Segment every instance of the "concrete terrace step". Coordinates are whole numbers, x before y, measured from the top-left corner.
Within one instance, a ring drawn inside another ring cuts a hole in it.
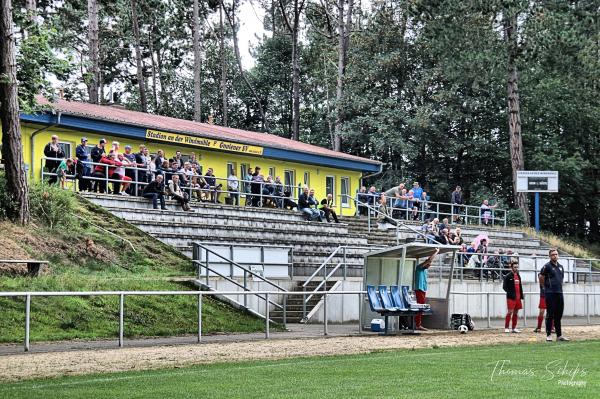
[[[301,235],[312,234],[318,235],[331,234],[338,236],[343,236],[348,234],[345,228],[330,225],[309,223],[305,225],[300,225],[288,224],[284,222],[277,222],[265,221],[260,223],[261,228],[255,225],[241,225],[236,221],[224,219],[225,223],[232,222],[229,224],[213,223],[213,220],[208,220],[204,222],[184,223],[177,223],[165,221],[141,220],[131,220],[126,217],[124,219],[135,225],[141,229],[151,234],[156,233],[197,234],[202,234],[209,235],[217,230],[232,230],[251,233],[259,231],[284,232],[288,234],[297,234]]]
[[[182,245],[196,241],[214,241],[219,238],[224,239],[229,239],[231,231],[236,231],[240,234],[240,238],[246,238],[246,243],[250,242],[254,242],[262,244],[274,244],[284,242],[288,245],[293,246],[297,244],[306,244],[308,241],[305,236],[291,236],[285,232],[277,231],[258,231],[255,228],[252,232],[248,231],[241,231],[234,228],[232,229],[221,229],[213,230],[211,235],[195,234],[154,233],[150,233],[160,240],[169,245],[175,246]],[[326,233],[318,239],[329,239],[339,245],[366,245],[366,240],[360,236],[346,237]]]
[[[206,214],[236,215],[236,214],[259,218],[276,215],[283,218],[289,218],[292,220],[304,220],[302,214],[297,211],[284,210],[275,208],[240,207],[222,204],[190,202],[190,206],[199,213]],[[103,194],[97,194],[83,193],[82,196],[98,205],[109,208],[142,209],[152,209],[152,203],[147,199],[138,197]],[[167,209],[166,212],[181,212],[181,207],[173,200],[166,200]]]

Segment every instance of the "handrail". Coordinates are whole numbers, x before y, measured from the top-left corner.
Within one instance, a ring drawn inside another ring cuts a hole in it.
[[[435,213],[438,217],[443,216],[454,217],[463,215],[460,211],[460,209],[465,209],[466,224],[468,224],[468,219],[477,219],[481,225],[481,206],[462,204],[455,204],[443,202],[418,199],[413,199],[411,202],[418,203],[416,212],[422,216]],[[497,220],[498,221],[503,222],[505,228],[507,224],[507,209],[490,208],[491,215],[490,220],[493,226]],[[394,203],[397,198],[391,197],[387,199],[390,203],[389,207],[391,211],[398,210],[408,214],[413,212],[413,208],[403,207],[395,207]],[[366,206],[369,204],[358,200],[358,192],[355,197],[344,194],[339,196],[349,196],[357,205]],[[435,209],[427,210],[423,209],[423,204],[435,205]],[[440,212],[440,206],[444,206],[450,208],[450,212]],[[367,193],[360,193],[378,200],[379,196]],[[469,209],[476,210],[478,215],[469,215]],[[504,217],[500,217],[496,216],[495,212],[503,212]],[[455,213],[455,208],[458,208],[459,212]]]
[[[422,236],[426,240],[433,241],[437,244],[444,245],[438,241],[434,238],[429,237],[423,233],[404,223],[403,221],[395,219],[389,215],[386,214],[380,211],[369,204],[361,203],[361,206],[365,207],[369,210],[371,210],[392,220],[396,223],[396,238],[398,238],[398,230],[402,227],[406,228],[416,234]],[[344,195],[356,201],[359,201],[348,195]],[[370,212],[368,216],[369,220],[369,232],[370,230]]]
[[[344,262],[339,262],[318,286],[313,291],[309,296],[303,300],[307,303],[313,296],[315,291],[319,291],[319,290],[328,280],[341,266]]]
[[[200,243],[194,242],[193,245],[197,246],[214,255],[226,261],[227,263],[235,266],[247,273],[276,288],[282,291],[287,292],[288,290],[274,283],[269,280],[234,261],[223,256]],[[204,263],[198,259],[194,259],[191,261],[199,266],[206,267],[208,264],[208,256]]]
[[[205,265],[202,267],[204,267],[223,278],[226,280],[243,289],[247,292],[251,290],[239,283],[233,279],[225,275],[210,267],[210,266]],[[270,300],[267,301],[279,309],[283,309],[283,306],[277,303]],[[261,294],[253,294],[256,296],[261,299],[266,300],[268,299],[265,296],[261,296]]]

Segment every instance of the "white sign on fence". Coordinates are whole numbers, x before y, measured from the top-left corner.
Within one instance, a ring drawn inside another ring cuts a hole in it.
[[[558,192],[558,171],[517,171],[517,192]]]

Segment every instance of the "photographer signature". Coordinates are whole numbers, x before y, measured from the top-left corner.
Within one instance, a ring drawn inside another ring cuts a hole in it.
[[[572,363],[568,360],[558,359],[547,363],[543,369],[527,368],[519,368],[511,366],[511,360],[500,360],[487,364],[494,366],[490,376],[490,381],[494,381],[495,378],[500,377],[507,376],[533,378],[540,378],[541,381],[550,381],[558,378],[573,381],[577,377],[582,378],[587,376],[588,372],[585,368],[581,367],[579,363]]]

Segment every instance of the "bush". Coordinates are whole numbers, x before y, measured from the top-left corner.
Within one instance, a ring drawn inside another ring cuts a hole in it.
[[[49,185],[41,183],[35,183],[30,186],[30,205],[32,216],[52,228],[60,227],[67,228],[71,227],[75,221],[74,215],[76,208],[76,202],[74,194],[70,191],[61,189],[58,185]]]
[[[524,216],[521,210],[517,209],[509,209],[507,213],[507,224],[510,226],[517,226],[521,227],[526,225],[526,221]]]
[[[7,188],[7,183],[5,175],[2,171],[0,174],[0,218],[4,219],[12,212],[10,212],[15,206],[14,200],[8,195]]]

